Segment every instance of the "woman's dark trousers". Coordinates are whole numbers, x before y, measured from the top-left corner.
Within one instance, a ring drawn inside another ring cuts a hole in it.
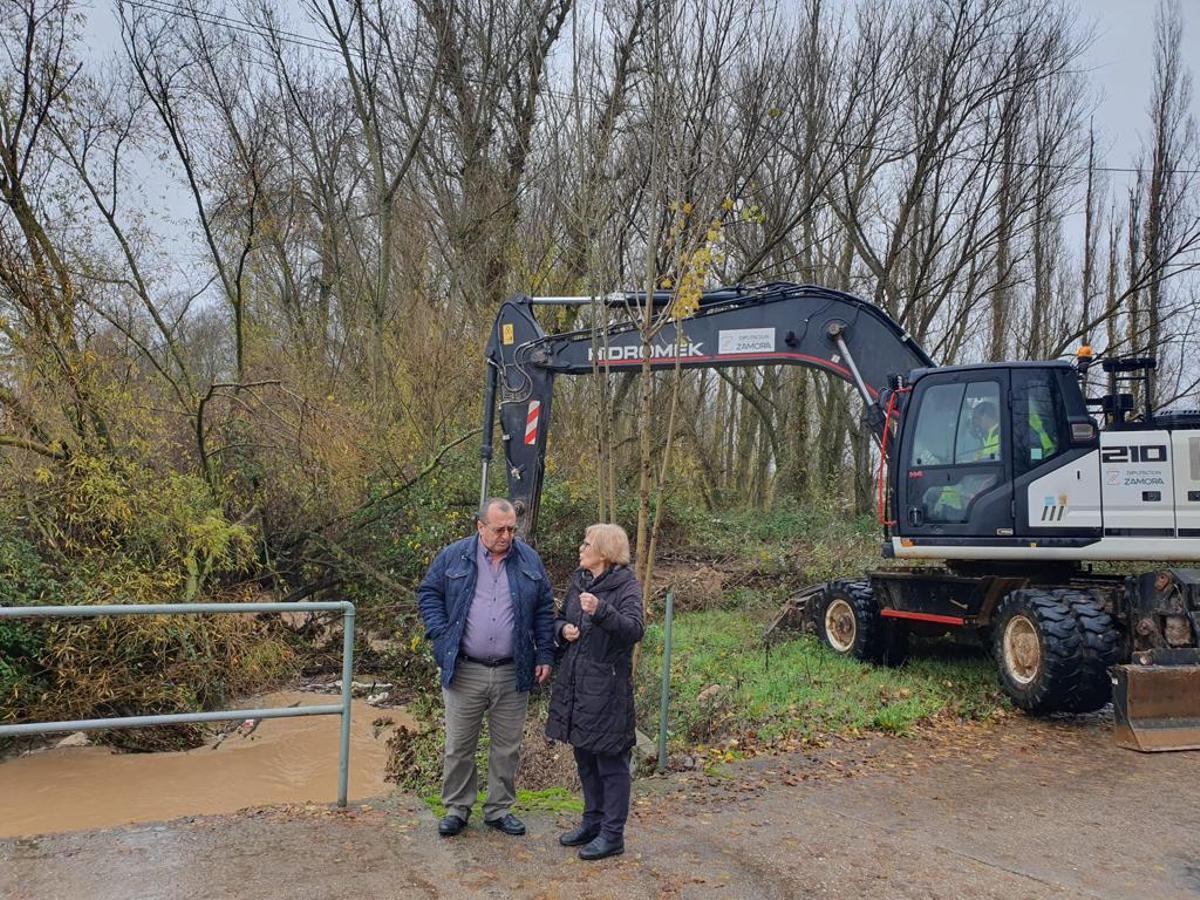
[[[583,826],[589,829],[599,826],[603,837],[616,841],[622,841],[624,828],[628,816],[631,786],[630,751],[617,754],[595,753],[575,747],[574,752],[584,797]]]

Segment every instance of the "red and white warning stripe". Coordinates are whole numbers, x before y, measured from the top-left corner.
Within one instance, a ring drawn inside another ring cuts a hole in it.
[[[537,436],[541,402],[537,400],[531,400],[528,409],[524,443],[527,445],[535,445],[537,440]]]

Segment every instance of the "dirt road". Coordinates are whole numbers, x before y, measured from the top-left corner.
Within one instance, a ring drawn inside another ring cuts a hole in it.
[[[696,773],[640,782],[624,857],[586,865],[555,843],[556,832],[572,823],[563,814],[527,813],[530,835],[514,839],[473,824],[463,836],[439,840],[432,815],[411,797],[399,796],[342,814],[320,806],[282,808],[133,828],[0,842],[0,896],[18,898],[373,897],[964,897],[1195,897],[1200,895],[1200,753],[1141,755],[1113,747],[1104,726],[1036,723],[1017,717],[990,728],[968,726],[917,738],[858,741],[815,752],[737,762],[715,778]]]

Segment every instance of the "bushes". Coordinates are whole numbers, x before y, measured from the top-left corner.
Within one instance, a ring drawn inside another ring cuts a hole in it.
[[[171,472],[161,473],[142,462],[120,457],[78,455],[54,470],[39,469],[34,474],[39,490],[19,507],[0,507],[0,600],[4,605],[181,602],[199,600],[238,601],[258,599],[255,587],[228,585],[255,562],[255,534],[247,527],[227,520],[200,479]],[[290,671],[293,654],[272,623],[237,614],[233,616],[165,616],[88,620],[61,619],[0,624],[0,707],[6,720],[79,718],[190,711],[224,705],[232,695],[260,689]],[[146,730],[135,735],[141,746],[195,742],[199,732]]]
[[[0,623],[0,709],[10,709],[16,698],[30,682],[37,667],[37,660],[44,645],[40,635],[24,623],[20,622]]]
[[[194,599],[212,579],[244,573],[256,558],[254,534],[247,526],[228,522],[201,478],[169,471],[161,473],[144,462],[121,457],[79,455],[54,471],[39,470],[40,492],[27,506],[45,558],[59,563],[58,569],[81,595],[76,602],[88,602],[87,597],[101,596],[108,602],[144,602]]]
[[[15,711],[34,719],[83,718],[194,711],[227,706],[234,697],[262,689],[288,674],[293,657],[291,649],[272,633],[273,624],[246,615],[144,616],[91,620],[57,620],[43,627],[47,640],[37,662],[46,669],[34,694],[16,697]],[[192,728],[181,733],[152,728],[123,735],[107,732],[106,737],[116,743],[141,748],[198,744],[201,732]],[[220,600],[238,600],[236,595],[225,595]]]
[[[60,603],[60,587],[32,544],[10,531],[0,531],[0,606],[12,607]],[[25,620],[0,620],[0,710],[11,709],[16,696],[27,692],[39,667],[39,658],[45,647],[42,631]]]

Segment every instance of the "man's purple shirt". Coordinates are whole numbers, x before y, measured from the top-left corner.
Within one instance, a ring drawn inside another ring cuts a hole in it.
[[[463,653],[476,659],[493,660],[513,657],[513,605],[505,562],[513,551],[512,545],[506,555],[493,562],[482,540],[478,539],[476,557],[477,577],[474,595],[467,617],[461,647]]]

